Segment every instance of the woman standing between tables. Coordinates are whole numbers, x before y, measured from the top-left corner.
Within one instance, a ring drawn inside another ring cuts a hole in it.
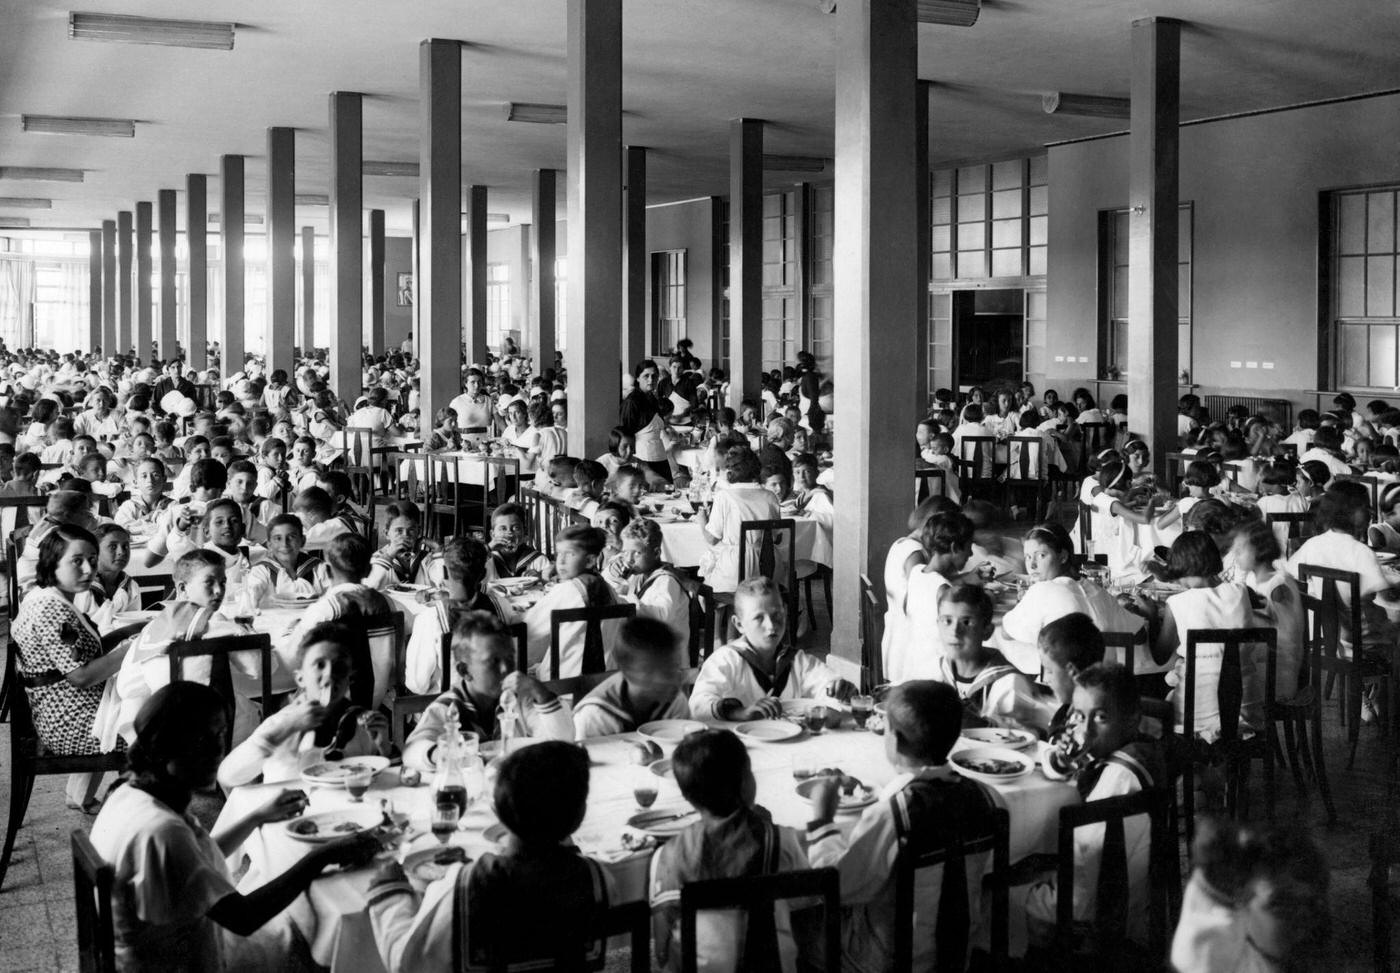
[[[246,894],[238,893],[225,862],[259,826],[291,818],[306,808],[308,798],[299,790],[281,790],[244,817],[209,834],[187,809],[194,791],[212,787],[224,750],[228,718],[223,697],[205,685],[177,681],[157,691],[136,717],[137,739],[128,756],[131,782],[116,789],[92,827],[91,842],[98,853],[115,871],[112,900],[117,968],[125,973],[137,971],[314,968],[303,944],[278,917],[328,865],[360,866],[379,850],[378,840],[366,832],[321,843],[272,881]]]
[[[622,403],[618,426],[635,437],[635,460],[648,471],[648,480],[654,483],[660,481],[671,482],[671,472],[661,433],[664,425],[657,406],[655,391],[660,371],[654,361],[647,359],[638,363],[634,369],[635,385]]]
[[[11,630],[18,649],[20,680],[26,691],[37,735],[44,746],[58,755],[92,755],[102,752],[92,728],[107,679],[119,670],[127,647],[111,648],[128,632],[118,634],[106,645],[91,621],[73,605],[75,596],[89,592],[97,571],[97,541],[88,531],[70,524],[59,523],[40,541],[34,588],[25,596]],[[67,789],[68,806],[93,813],[101,774],[71,774]]]
[[[488,436],[491,430],[495,413],[493,399],[483,391],[485,376],[478,368],[470,368],[465,379],[465,391],[451,401],[450,406],[456,413],[459,433],[467,442],[478,442]]]
[[[520,470],[522,477],[528,474],[533,476],[538,470],[536,460],[539,434],[537,429],[529,423],[529,410],[525,402],[517,397],[508,402],[505,410],[506,424],[501,436],[502,442],[508,447],[507,454],[514,453],[521,461]]]

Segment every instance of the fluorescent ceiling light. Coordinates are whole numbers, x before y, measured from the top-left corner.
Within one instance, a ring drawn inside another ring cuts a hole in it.
[[[499,213],[487,213],[487,223],[510,223],[510,218],[509,214]]]
[[[825,169],[826,159],[819,157],[788,155],[764,154],[763,159],[763,170],[768,171],[801,172],[820,172]]]
[[[151,18],[135,16],[85,12],[69,12],[69,36],[73,39],[219,50],[233,50],[235,27],[234,23]]]
[[[135,120],[23,114],[21,118],[23,131],[42,134],[82,135],[106,137],[135,137]]]
[[[8,197],[0,197],[0,208],[13,209],[17,208],[30,209],[52,209],[52,200],[43,198]]]
[[[78,169],[47,167],[26,167],[0,166],[0,179],[12,179],[36,181],[84,182],[84,170]]]
[[[379,161],[362,161],[362,174],[372,176],[401,177],[411,177],[415,178],[419,176],[419,163],[413,162]]]
[[[244,221],[245,225],[251,224],[256,225],[260,225],[265,221],[262,215],[254,213],[245,214]],[[220,214],[216,213],[209,213],[207,220],[209,224],[220,224]]]
[[[0,216],[0,228],[26,228],[30,226],[30,219],[23,217],[18,217]]]
[[[1130,117],[1131,102],[1129,98],[1076,94],[1061,92],[1053,92],[1042,95],[1042,106],[1045,114],[1053,114],[1126,119]]]
[[[509,102],[505,107],[507,121],[547,124],[564,124],[567,120],[567,106],[535,103],[521,103]]]
[[[917,0],[917,19],[919,23],[969,27],[976,23],[980,14],[981,0]]]
[[[295,205],[322,206],[329,206],[329,196],[326,194],[295,194]]]

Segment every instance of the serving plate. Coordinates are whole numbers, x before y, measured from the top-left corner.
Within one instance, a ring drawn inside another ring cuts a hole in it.
[[[382,815],[379,809],[367,806],[336,810],[298,817],[286,822],[284,829],[291,838],[308,843],[319,844],[371,830],[381,823]]]
[[[322,760],[310,764],[301,771],[302,780],[309,784],[318,785],[339,786],[344,784],[345,778],[359,768],[368,768],[375,776],[389,766],[390,762],[388,758],[376,755],[368,755],[348,758],[341,761],[332,761]]]
[[[705,729],[705,724],[693,720],[677,719],[668,719],[649,722],[639,727],[637,731],[640,736],[659,744],[673,745],[678,743],[688,735]]]
[[[1038,739],[1034,733],[1023,729],[992,727],[964,729],[961,733],[962,737],[979,746],[1005,747],[1016,750],[1025,750],[1034,746]]]
[[[1036,761],[1023,752],[1002,747],[976,747],[953,753],[949,759],[955,770],[964,776],[991,785],[1004,784],[1028,775],[1036,767]]]
[[[699,812],[691,808],[669,807],[671,808],[654,808],[634,815],[626,821],[628,826],[658,838],[667,838],[672,837],[699,820]]]
[[[855,811],[874,804],[876,800],[876,790],[860,783],[848,794],[843,790],[839,791],[838,812],[846,812]],[[797,794],[805,799],[810,798],[818,783],[823,780],[836,780],[829,775],[818,775],[798,783],[795,788]]]
[[[735,733],[747,740],[766,743],[788,741],[803,734],[803,728],[788,720],[757,720],[738,724],[734,729]]]

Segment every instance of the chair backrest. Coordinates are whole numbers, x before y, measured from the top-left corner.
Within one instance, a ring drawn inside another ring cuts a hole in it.
[[[778,901],[797,899],[820,898],[823,910],[824,969],[837,970],[841,966],[839,873],[833,867],[734,878],[716,879],[689,883],[681,889],[681,941],[682,973],[698,973],[697,919],[700,911],[723,910],[741,910],[745,913],[750,937],[761,929],[774,930],[773,911]],[[755,950],[751,941],[742,946],[739,953],[750,956],[761,953],[770,957],[776,956],[777,942],[760,943]],[[768,921],[754,922],[756,915]]]
[[[867,692],[885,683],[883,667],[883,642],[884,608],[869,577],[863,573],[860,577],[861,595],[861,614],[862,656],[864,681],[863,690]]]
[[[740,525],[738,570],[740,582],[756,576],[768,577],[778,583],[784,590],[790,630],[796,627],[797,611],[796,565],[795,544],[796,522],[791,517],[771,520],[744,520]]]
[[[163,600],[173,590],[173,574],[146,574],[134,578],[141,593],[141,609],[149,609],[153,605]]]
[[[79,968],[82,973],[116,973],[115,936],[112,903],[114,868],[100,857],[83,830],[71,831],[71,843]]]
[[[1295,553],[1302,540],[1311,535],[1314,518],[1312,512],[1274,512],[1266,513],[1265,519],[1267,524],[1271,527],[1276,524],[1286,525],[1287,541],[1285,555],[1290,556]]]
[[[356,663],[351,679],[351,697],[357,705],[369,707],[377,706],[385,697],[389,689],[401,683],[404,671],[406,648],[404,616],[401,612],[392,610],[384,613],[360,616],[349,620],[357,634],[363,633],[363,647],[355,647]]]
[[[580,674],[589,674],[604,671],[606,667],[602,625],[604,621],[625,619],[636,616],[636,604],[623,603],[603,606],[592,606],[575,609],[558,609],[551,612],[550,629],[550,671],[558,677],[560,670],[560,633],[563,625],[582,622],[585,626],[585,639]]]
[[[367,427],[346,426],[340,433],[343,462],[347,469],[357,468],[362,470],[370,466],[373,456],[372,442],[375,434],[373,428]]]
[[[1040,482],[1043,466],[1044,440],[1037,434],[1011,436],[1008,440],[1008,463],[1007,478],[1008,482]]]
[[[515,643],[516,649],[516,669],[520,672],[527,672],[529,667],[528,646],[528,625],[522,621],[507,626],[509,631]]]
[[[46,503],[45,498],[38,496],[32,497],[0,497],[0,537],[9,537],[15,530],[35,523],[43,517]]]
[[[18,544],[7,539],[5,546],[5,550],[7,566],[7,603],[9,617],[12,623],[17,616],[21,598],[18,576]]]
[[[947,496],[946,473],[943,469],[929,467],[914,470],[915,486],[915,505],[920,504],[931,496]]]
[[[389,491],[395,498],[413,501],[422,509],[426,509],[431,500],[430,483],[423,453],[400,449],[384,452]]]
[[[1008,952],[1009,813],[1003,808],[996,808],[977,821],[957,822],[968,830],[948,836],[948,840],[929,847],[918,847],[906,839],[901,844],[895,866],[893,970],[912,970],[915,915],[915,880],[917,871],[940,866],[943,870],[937,916],[923,918],[926,926],[932,917],[937,969],[962,969],[966,961],[968,917],[972,914],[967,898],[966,858],[991,853],[993,862],[983,884],[992,891],[990,946],[992,969],[1005,963]]]
[[[1116,424],[1105,422],[1096,422],[1078,423],[1083,437],[1084,453],[1085,457],[1092,456],[1113,445],[1116,432]]]
[[[553,557],[555,538],[562,526],[564,506],[552,497],[528,487],[521,486],[519,490],[519,500],[526,509],[529,521],[527,531],[535,547],[549,557]]]
[[[570,677],[554,678],[543,683],[546,689],[560,697],[567,696],[571,697],[574,704],[615,673],[617,670],[606,670]]]
[[[1298,572],[1302,608],[1301,617],[1304,653],[1303,678],[1317,689],[1316,673],[1324,671],[1344,674],[1361,659],[1359,642],[1364,632],[1361,608],[1359,572],[1350,572],[1304,563],[1299,565]],[[1362,687],[1360,678],[1343,680],[1343,691],[1348,695],[1348,712],[1359,712]],[[1343,643],[1344,639],[1352,641],[1352,651],[1348,660]],[[1314,692],[1315,701],[1320,708],[1321,692]],[[1318,581],[1317,594],[1313,593],[1313,581]],[[1346,600],[1341,596],[1344,587],[1347,592]]]
[[[190,658],[208,656],[211,662],[210,685],[226,699],[231,714],[235,703],[229,657],[234,652],[258,652],[260,665],[261,697],[264,717],[277,709],[277,702],[271,691],[272,656],[270,635],[264,633],[204,638],[192,641],[178,640],[171,643],[168,650],[170,680],[174,683],[182,678],[184,661]],[[233,727],[231,718],[227,729],[231,739]]]
[[[3,686],[8,690],[6,698],[10,708],[10,723],[11,753],[15,763],[38,754],[41,749],[33,722],[27,694],[20,681],[18,645],[12,637],[6,640],[6,659]]]
[[[689,665],[696,668],[713,651],[717,611],[715,593],[709,585],[700,582],[692,591],[689,585],[685,586],[690,596],[690,620]]]
[[[1128,670],[1129,674],[1135,674],[1135,646],[1143,637],[1140,632],[1106,632],[1102,633],[1105,649],[1110,650],[1115,649],[1121,651],[1121,658],[1116,660],[1106,655],[1105,661],[1119,661]]]
[[[1208,458],[1208,457],[1198,453],[1166,452],[1165,456],[1168,487],[1173,495],[1177,494],[1186,468],[1191,462]]]
[[[630,940],[630,973],[647,973],[651,968],[650,946],[651,912],[648,903],[643,899],[611,907],[604,919],[604,932],[610,937],[628,936]]]
[[[977,481],[986,482],[990,481],[995,446],[997,441],[995,436],[962,436],[958,441],[959,453],[958,458],[960,478],[967,482]]]
[[[1264,644],[1267,650],[1263,712],[1272,712],[1275,700],[1277,630],[1273,627],[1231,629],[1191,629],[1187,631],[1183,732],[1188,739],[1193,735],[1196,704],[1196,675],[1199,645],[1222,645],[1221,669],[1216,691],[1220,720],[1219,739],[1227,744],[1238,739],[1245,682],[1245,663],[1242,646]]]
[[[1059,822],[1056,911],[1056,936],[1061,956],[1069,957],[1074,952],[1074,904],[1075,830],[1093,825],[1104,825],[1103,847],[1095,899],[1094,938],[1100,953],[1110,958],[1121,950],[1127,939],[1130,883],[1125,827],[1126,819],[1147,813],[1150,823],[1148,941],[1145,945],[1152,956],[1165,957],[1170,933],[1169,918],[1180,899],[1180,875],[1176,842],[1169,825],[1167,792],[1155,788],[1131,794],[1061,808]]]

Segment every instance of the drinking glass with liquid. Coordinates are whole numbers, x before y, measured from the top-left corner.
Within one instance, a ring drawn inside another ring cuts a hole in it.
[[[454,801],[439,801],[435,806],[431,820],[431,831],[435,838],[442,844],[447,844],[453,834],[457,831],[461,815],[459,805]]]
[[[869,695],[856,695],[851,698],[850,702],[853,717],[859,729],[865,729],[868,721],[874,710],[874,697]]]

